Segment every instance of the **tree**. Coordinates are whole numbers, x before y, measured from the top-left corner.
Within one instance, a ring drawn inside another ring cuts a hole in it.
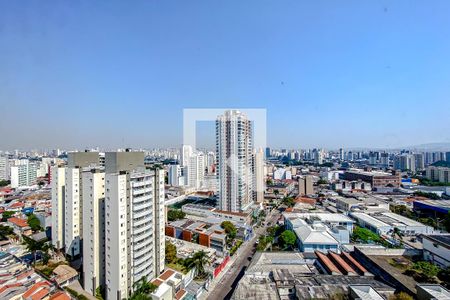
[[[184,218],[186,214],[180,210],[174,209],[170,209],[168,212],[168,220],[170,221],[174,221],[179,219],[183,219]]]
[[[95,291],[95,297],[99,300],[104,300],[105,297],[104,296],[105,292],[104,287],[100,285],[100,286],[97,287]]]
[[[419,196],[424,197],[435,200],[438,200],[442,198],[438,195],[434,193],[430,193],[418,191],[415,191],[414,194],[415,196]]]
[[[176,246],[169,242],[166,242],[165,251],[165,259],[167,263],[172,263],[176,262],[177,258],[177,250]]]
[[[14,234],[13,228],[6,226],[0,225],[0,240],[4,240],[8,238],[10,235]]]
[[[148,295],[152,293],[157,289],[157,286],[154,284],[148,281],[147,276],[143,276],[140,280],[134,283],[133,288],[134,288],[134,292],[130,298],[130,300],[149,300],[152,298]]]
[[[406,293],[405,292],[401,292],[390,296],[389,299],[390,300],[413,300],[413,297],[412,297]]]
[[[207,253],[202,250],[197,252],[191,257],[185,260],[185,266],[189,269],[195,268],[197,272],[197,277],[202,278],[206,277],[207,273],[206,274],[205,267],[209,264],[209,260],[207,254]]]
[[[418,261],[413,264],[405,273],[408,275],[413,276],[414,279],[419,282],[434,283],[437,275],[439,274],[440,270],[440,268],[433,264],[429,262],[425,261]]]
[[[441,284],[445,285],[447,288],[450,287],[450,266],[444,269],[441,269],[439,273],[438,272],[438,277],[441,281]]]
[[[27,219],[27,222],[29,226],[33,231],[37,231],[42,230],[39,219],[33,214],[30,214]]]
[[[382,240],[380,236],[373,232],[368,229],[357,226],[355,226],[352,236],[352,240],[356,242],[360,242],[369,243],[367,242],[381,243]]]
[[[267,232],[270,236],[275,237],[276,235],[276,234],[280,228],[280,226],[272,226],[268,228],[267,227]]]
[[[6,211],[2,213],[2,222],[6,222],[7,220],[8,219],[12,217],[15,213],[14,211]]]
[[[319,185],[324,184],[328,184],[329,182],[325,179],[319,179],[317,183]]]
[[[0,187],[2,187],[6,186],[10,184],[10,181],[8,180],[0,180]]]
[[[445,217],[443,223],[444,226],[447,232],[450,232],[450,210]]]
[[[236,236],[237,232],[237,229],[233,223],[229,221],[223,221],[221,224],[221,226],[225,231],[227,235],[227,238],[229,242],[233,240]]]
[[[289,207],[290,207],[294,206],[295,202],[293,198],[291,197],[285,197],[282,201],[283,204]]]
[[[275,189],[273,192],[276,197],[278,198],[278,196],[280,193],[278,189]]]
[[[395,239],[396,237],[400,240],[400,244],[402,244],[402,240],[403,234],[397,227],[393,227],[395,228],[392,231],[392,238]]]
[[[37,263],[36,262],[36,255],[37,251],[42,251],[47,249],[47,250],[49,249],[45,247],[45,241],[36,241],[33,239],[26,236],[22,236],[24,241],[23,244],[26,245],[27,250],[32,253],[34,257],[33,264]]]
[[[289,248],[293,248],[296,242],[296,236],[294,232],[290,230],[285,230],[285,231],[281,233],[280,238],[281,241],[284,246],[285,249]]]

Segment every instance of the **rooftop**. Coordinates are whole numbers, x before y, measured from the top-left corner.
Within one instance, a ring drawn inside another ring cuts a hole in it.
[[[26,220],[25,219],[21,219],[16,217],[11,217],[13,218],[9,218],[8,221],[9,222],[19,227],[28,227],[28,224]]]
[[[350,173],[359,174],[363,175],[376,177],[387,176],[392,176],[392,174],[390,173],[379,171],[366,171],[359,169],[350,169],[345,172]]]
[[[53,270],[53,274],[55,274],[55,281],[59,284],[60,284],[68,280],[78,276],[78,274],[76,270],[71,267],[67,265],[59,265]]]

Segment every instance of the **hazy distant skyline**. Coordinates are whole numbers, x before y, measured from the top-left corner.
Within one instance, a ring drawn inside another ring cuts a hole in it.
[[[421,2],[405,1],[223,1],[64,1],[0,1],[0,150],[27,149],[81,149],[98,146],[105,148],[131,147],[135,148],[176,147],[182,144],[182,117],[184,108],[267,108],[268,145],[275,148],[392,148],[438,142],[450,142],[450,39],[450,2],[446,0]],[[199,126],[199,136],[206,140],[211,134],[211,126]]]

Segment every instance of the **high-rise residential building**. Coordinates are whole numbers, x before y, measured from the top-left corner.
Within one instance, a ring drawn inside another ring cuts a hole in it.
[[[64,218],[65,214],[64,208],[65,198],[65,167],[58,166],[52,166],[51,171],[52,207],[52,244],[55,248],[59,250],[63,249],[65,244],[64,240],[65,222]]]
[[[417,153],[415,154],[414,155],[415,165],[416,171],[419,170],[424,170],[425,168],[424,154],[422,153]]]
[[[394,159],[394,167],[395,169],[404,171],[408,170],[414,172],[416,171],[416,168],[415,161],[416,163],[415,156],[411,154],[400,154],[402,155],[397,155]]]
[[[188,145],[182,145],[180,158],[180,164],[183,168],[184,167],[188,166],[191,155],[192,157],[193,151],[192,146]]]
[[[9,180],[10,178],[10,170],[9,161],[8,157],[4,156],[0,156],[0,180]]]
[[[18,160],[15,165],[10,167],[10,173],[11,187],[14,188],[25,187],[33,185],[36,183],[37,175],[36,168],[36,164],[29,161],[30,160],[25,159],[23,160]]]
[[[444,183],[450,183],[450,168],[445,167],[441,167],[429,166],[426,169],[426,177],[431,180],[434,181],[438,181]]]
[[[312,176],[308,175],[301,177],[298,179],[298,183],[299,195],[302,196],[306,195],[310,195],[314,194],[314,190],[313,185]]]
[[[267,159],[271,157],[271,149],[270,147],[266,147],[265,152],[265,158]]]
[[[105,281],[107,298],[120,300],[127,297],[133,290],[135,283],[145,276],[150,280],[158,275],[164,268],[165,243],[164,238],[164,173],[162,169],[151,170],[143,168],[143,153],[135,152],[127,153],[106,153],[105,202]],[[110,159],[119,162],[113,167],[108,166]],[[129,161],[138,162],[142,159],[141,166]]]
[[[343,148],[340,148],[339,151],[339,159],[343,161],[344,159],[344,153],[345,155]]]
[[[168,170],[168,184],[172,186],[183,186],[185,182],[184,176],[183,175],[182,168],[180,165],[176,164],[177,165],[169,165]]]
[[[373,151],[369,152],[369,164],[372,165],[376,165],[377,163],[377,152],[371,152]]]
[[[319,165],[323,164],[324,156],[324,151],[321,149],[313,149],[313,156],[315,163]]]
[[[64,243],[65,253],[71,257],[75,257],[82,254],[82,248],[83,207],[83,198],[82,175],[84,169],[99,166],[99,157],[97,152],[73,152],[68,154],[67,162],[67,166],[65,169],[64,198]],[[63,183],[57,183],[58,186]]]
[[[103,168],[94,168],[82,172],[83,214],[83,235],[83,245],[82,249],[83,257],[83,267],[84,289],[92,295],[95,295],[96,289],[101,286],[105,288],[105,174]]]
[[[380,153],[380,164],[381,166],[386,168],[389,167],[389,154],[385,152],[381,152],[383,153]]]
[[[204,179],[206,162],[204,154],[201,152],[194,152],[189,158],[188,164],[186,168],[187,172],[186,171],[187,179],[187,185],[194,188],[198,189],[202,187]]]
[[[242,112],[235,110],[228,110],[222,115],[218,116],[216,123],[216,148],[217,170],[219,202],[219,206],[221,210],[234,212],[245,211],[254,201],[254,177],[252,164],[253,144],[252,122]]]
[[[254,157],[254,162],[255,184],[255,191],[256,195],[255,199],[257,203],[261,203],[264,202],[265,178],[264,169],[264,154],[261,148],[260,150],[255,152]]]
[[[450,152],[446,152],[445,156],[446,154],[446,161],[450,163]]]

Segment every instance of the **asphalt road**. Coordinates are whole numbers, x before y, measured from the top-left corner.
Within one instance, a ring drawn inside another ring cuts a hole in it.
[[[280,215],[280,213],[276,210],[266,218],[266,224],[270,224],[255,230],[255,237],[243,245],[238,257],[231,267],[229,268],[227,272],[215,286],[213,290],[207,295],[207,299],[219,300],[220,299],[230,299],[239,281],[245,273],[245,271],[250,264],[253,256],[256,251],[256,242],[261,235],[266,231],[266,228],[271,226],[275,224]]]

